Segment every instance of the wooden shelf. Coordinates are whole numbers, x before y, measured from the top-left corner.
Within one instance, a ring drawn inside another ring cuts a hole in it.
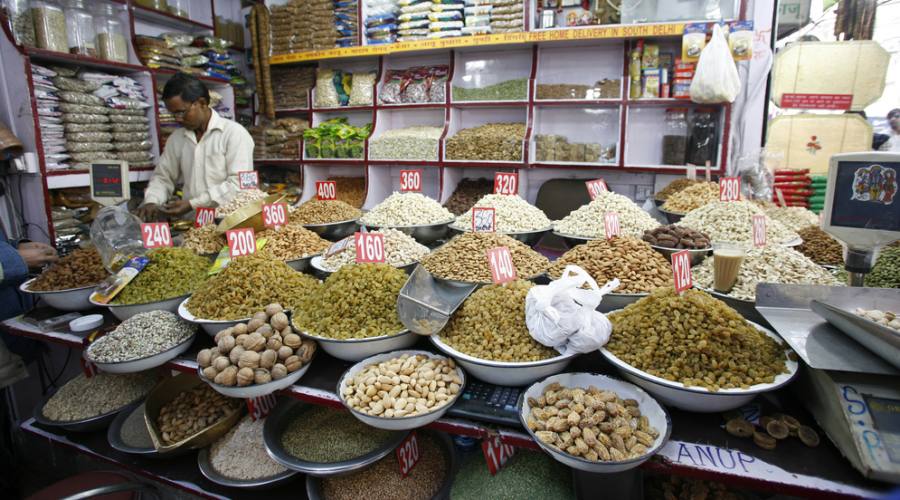
[[[71,64],[96,69],[100,69],[118,73],[129,72],[146,72],[151,70],[144,66],[107,60],[83,55],[77,55],[30,47],[24,47],[25,53],[32,60],[40,63],[45,62],[59,64]]]
[[[214,31],[214,26],[189,19],[164,11],[136,5],[132,5],[133,12],[136,19],[172,28],[176,30],[189,32],[202,31]]]

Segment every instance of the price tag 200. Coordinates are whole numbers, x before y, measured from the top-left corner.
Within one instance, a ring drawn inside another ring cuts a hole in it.
[[[739,177],[724,177],[719,180],[720,201],[740,201],[741,182]]]
[[[586,184],[590,198],[593,200],[595,199],[603,193],[609,191],[608,186],[603,178],[591,180],[586,182]]]
[[[511,255],[508,247],[502,246],[493,248],[487,251],[487,257],[492,276],[493,283],[498,284],[514,281],[517,277],[517,273],[514,265],[511,259]]]
[[[496,232],[495,223],[495,208],[489,207],[473,207],[472,212],[472,232]]]
[[[385,263],[384,239],[384,235],[379,233],[355,232],[356,263]]]
[[[676,293],[680,293],[692,287],[692,278],[690,262],[690,255],[688,250],[682,250],[671,255],[674,284]]]
[[[276,228],[287,224],[287,203],[274,203],[272,204],[263,204],[262,208],[263,222],[265,227],[270,228]]]
[[[213,223],[215,218],[215,209],[207,207],[197,207],[195,210],[195,214],[194,227],[197,228],[201,227],[207,224]]]
[[[767,243],[766,237],[767,225],[766,216],[762,214],[752,215],[752,233],[753,243],[755,247],[765,247]]]
[[[322,201],[331,200],[336,200],[336,181],[316,181],[316,195],[318,200],[324,200]]]
[[[233,259],[242,256],[250,255],[256,253],[256,248],[255,231],[251,228],[243,228],[226,231],[226,235],[227,242],[229,249],[229,257]]]
[[[239,186],[241,190],[245,190],[254,189],[258,188],[259,182],[258,172],[252,170],[247,171],[238,171]]]
[[[163,247],[169,247],[173,246],[169,225],[168,223],[141,223],[141,230],[144,247],[148,249]]]
[[[422,178],[423,172],[420,168],[415,170],[400,170],[400,192],[420,192],[422,188]]]
[[[616,237],[620,235],[620,228],[619,217],[617,212],[606,212],[604,215],[604,227],[607,240]]]
[[[518,193],[518,173],[496,172],[494,180],[494,194],[509,195],[514,195]]]
[[[397,457],[400,468],[401,477],[406,477],[417,463],[420,457],[420,450],[418,445],[416,432],[412,430],[401,443],[396,450]]]
[[[277,399],[274,393],[253,398],[248,398],[246,402],[249,414],[254,421],[267,417],[277,403]]]
[[[482,449],[491,475],[495,475],[507,462],[515,453],[515,447],[501,442],[499,436],[495,436],[486,438],[482,441]]]

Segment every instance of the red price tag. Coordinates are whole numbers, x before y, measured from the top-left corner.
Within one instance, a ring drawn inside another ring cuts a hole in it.
[[[501,442],[499,436],[495,436],[486,438],[482,442],[482,449],[491,475],[495,475],[515,453],[515,447]]]
[[[195,216],[194,227],[197,228],[201,227],[207,224],[213,223],[215,218],[215,209],[207,207],[197,207],[195,210]]]
[[[586,182],[586,184],[590,198],[593,200],[597,198],[601,194],[609,191],[608,187],[604,179],[600,178],[600,179],[591,180]]]
[[[336,200],[336,181],[316,181],[316,195],[318,200]]]
[[[518,173],[512,173],[499,172],[495,173],[494,186],[494,194],[509,195],[514,195],[518,193]]]
[[[496,232],[495,223],[496,219],[495,214],[495,209],[491,207],[473,207],[472,212],[472,232]]]
[[[604,215],[604,223],[606,236],[607,240],[620,235],[620,230],[619,217],[617,212],[606,212]]]
[[[379,233],[355,232],[356,260],[357,263],[385,263],[384,239],[384,235]]]
[[[675,289],[678,294],[692,287],[692,279],[689,250],[682,250],[671,255]]]
[[[720,201],[740,201],[741,182],[739,177],[723,177],[719,179]]]
[[[267,417],[271,411],[277,404],[277,397],[273,394],[269,394],[267,395],[246,399],[249,414],[254,421]]]
[[[415,170],[400,170],[400,192],[420,192],[422,188],[422,178],[423,172],[420,168]]]
[[[173,246],[170,230],[168,223],[141,223],[141,230],[144,247],[148,249],[163,247],[169,247]]]
[[[755,247],[766,247],[766,233],[767,227],[766,216],[761,214],[752,216],[752,231],[753,243]]]
[[[406,477],[416,464],[420,457],[420,450],[418,445],[416,432],[412,430],[401,443],[396,450],[397,457],[400,468],[401,476]]]
[[[248,171],[238,171],[239,181],[239,186],[241,190],[255,189],[258,188],[259,183],[258,172],[252,170]]]
[[[487,257],[492,276],[493,283],[498,284],[514,281],[517,277],[516,269],[511,259],[511,255],[508,247],[503,246],[493,248],[487,251]]]
[[[237,257],[254,254],[256,251],[256,246],[255,233],[253,228],[243,228],[230,230],[226,232],[226,237],[229,250],[229,256],[233,259]]]
[[[286,203],[274,203],[272,204],[263,204],[262,211],[264,226],[268,228],[274,228],[286,225],[288,216],[287,213],[288,212]]]

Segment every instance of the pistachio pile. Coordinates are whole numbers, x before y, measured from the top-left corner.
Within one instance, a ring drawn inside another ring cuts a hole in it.
[[[214,425],[221,420],[240,410],[243,404],[243,400],[226,397],[216,392],[206,384],[201,383],[190,390],[183,391],[162,407],[156,421],[157,427],[161,433],[160,437],[163,444],[170,445],[180,442]]]
[[[567,235],[588,238],[602,238],[606,236],[604,219],[606,212],[614,212],[618,214],[621,236],[631,236],[639,239],[645,231],[656,228],[660,224],[627,197],[608,191],[602,193],[589,203],[575,210],[554,225],[554,231]]]
[[[445,157],[449,160],[470,160],[522,162],[523,144],[527,126],[523,123],[492,123],[471,128],[461,130],[447,140],[446,145]]]
[[[247,204],[265,199],[268,195],[267,193],[258,189],[245,189],[237,192],[234,197],[230,199],[227,203],[216,208],[215,216],[218,218],[223,218],[230,215]]]
[[[552,222],[542,210],[530,204],[518,195],[487,194],[472,205],[473,207],[488,208],[494,208],[495,222],[495,231],[502,233],[508,233],[534,231],[551,228]],[[456,228],[466,231],[471,230],[472,222],[472,210],[470,209],[463,214],[457,217],[452,225]]]
[[[144,397],[156,385],[157,375],[153,369],[145,372],[126,374],[112,374],[100,372],[89,378],[80,373],[60,388],[47,402],[42,409],[43,416],[50,420],[60,422],[68,422],[82,420],[113,412]]]
[[[705,181],[694,179],[680,178],[674,180],[654,195],[655,200],[665,201],[674,194],[690,186]]]
[[[289,214],[290,222],[304,225],[321,224],[327,224],[357,219],[361,216],[362,212],[358,209],[340,200],[320,200],[312,199],[302,204]]]
[[[290,223],[285,226],[265,231],[258,236],[267,238],[266,244],[260,251],[261,256],[272,259],[286,261],[294,260],[320,254],[328,248],[331,243],[297,223]]]
[[[183,236],[184,240],[182,247],[191,250],[199,255],[217,254],[222,248],[226,246],[226,240],[224,234],[218,233],[216,224],[207,224],[197,228],[192,228],[185,232]]]
[[[551,264],[547,274],[554,279],[559,279],[567,265],[577,265],[581,267],[601,285],[617,277],[621,283],[615,292],[626,294],[637,294],[646,293],[661,287],[672,287],[672,275],[671,266],[665,257],[651,248],[646,242],[630,237],[617,237],[609,240],[605,239],[593,240],[575,247]]]
[[[476,233],[468,232],[456,236],[447,243],[431,252],[420,261],[427,271],[438,278],[475,283],[490,283],[492,279],[486,251],[503,245],[508,248],[518,276],[528,278],[541,274],[547,269],[549,262],[547,258],[531,249],[526,245],[508,236],[495,233]]]
[[[719,201],[720,197],[720,189],[717,183],[709,182],[701,182],[691,185],[670,195],[661,207],[662,210],[673,213],[680,214],[685,214],[692,210],[713,202]]]
[[[436,201],[420,193],[412,192],[395,192],[360,218],[360,222],[371,227],[390,227],[411,226],[444,223],[452,221],[454,215]]]
[[[897,313],[890,311],[884,311],[876,309],[867,310],[863,308],[855,308],[854,314],[870,320],[879,324],[895,330],[900,331],[900,317]]]
[[[689,212],[678,224],[703,232],[708,235],[712,242],[730,242],[752,244],[752,215],[765,215],[765,211],[752,202],[746,201],[732,201],[728,202],[716,201]],[[786,243],[799,238],[798,234],[779,222],[767,217],[766,232],[766,240],[770,245]]]
[[[676,249],[706,249],[711,247],[710,240],[705,234],[683,226],[671,224],[671,225],[661,226],[652,230],[645,231],[641,239],[651,245],[660,247]]]
[[[210,264],[209,260],[196,254],[192,251],[184,248],[156,248],[146,253],[150,260],[144,269],[113,299],[112,304],[122,305],[143,304],[175,298],[191,293],[199,287],[206,281]]]
[[[384,235],[384,243],[385,263],[395,267],[402,267],[417,262],[429,252],[428,247],[420,244],[412,237],[398,230],[389,228],[370,232]],[[341,251],[323,259],[321,263],[322,267],[328,271],[335,271],[346,265],[355,263],[356,255],[355,237],[348,237],[349,244]]]

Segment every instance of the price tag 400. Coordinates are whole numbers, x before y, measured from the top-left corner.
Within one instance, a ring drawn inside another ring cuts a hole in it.
[[[318,200],[336,200],[336,181],[316,181],[316,195]]]
[[[238,171],[239,186],[241,190],[245,190],[254,189],[258,188],[259,182],[258,172],[252,170],[247,171]]]
[[[141,223],[142,240],[145,248],[150,249],[162,247],[169,247],[173,246],[169,225],[168,223]]]
[[[406,477],[419,460],[420,456],[420,450],[418,445],[416,432],[412,431],[408,435],[401,443],[396,450],[397,457],[400,468],[401,477]]]
[[[229,250],[229,257],[233,259],[237,257],[254,254],[256,251],[256,246],[255,233],[253,228],[243,228],[230,230],[226,232],[226,237]]]
[[[207,224],[213,223],[215,218],[215,209],[207,207],[197,207],[195,210],[195,214],[194,227],[197,228],[201,227]]]
[[[400,192],[420,192],[422,188],[422,179],[423,171],[419,169],[414,170],[400,170]]]
[[[604,215],[604,227],[607,240],[616,237],[620,235],[620,228],[619,217],[617,212],[606,212]]]
[[[500,440],[499,436],[495,436],[486,438],[482,441],[482,449],[491,475],[495,475],[515,453],[515,449],[512,445],[503,444]]]
[[[765,247],[767,242],[766,239],[767,224],[765,215],[762,214],[752,215],[752,233],[753,243],[755,247]]]
[[[604,179],[600,178],[600,179],[591,180],[586,182],[586,184],[590,198],[593,200],[595,199],[603,193],[609,190],[607,185]]]
[[[518,193],[518,173],[497,172],[495,173],[494,186],[494,194],[509,195],[514,195]]]
[[[495,208],[489,207],[473,207],[472,212],[472,232],[496,232],[495,223]]]
[[[267,417],[268,415],[277,403],[277,397],[273,394],[266,395],[253,398],[248,398],[246,401],[249,414],[254,421]]]
[[[690,255],[688,250],[682,250],[671,255],[674,284],[676,293],[680,293],[692,287],[692,278],[690,262]]]
[[[722,177],[719,181],[720,201],[740,201],[741,182],[739,177]]]
[[[384,235],[379,233],[355,232],[356,263],[385,263],[384,239]]]
[[[511,255],[508,247],[502,246],[493,248],[487,251],[487,257],[492,276],[493,283],[498,284],[514,281],[517,277],[517,273],[514,265],[511,259]]]
[[[263,204],[262,208],[263,222],[265,227],[270,228],[274,228],[283,226],[287,224],[288,212],[286,203],[274,203],[272,204]]]

